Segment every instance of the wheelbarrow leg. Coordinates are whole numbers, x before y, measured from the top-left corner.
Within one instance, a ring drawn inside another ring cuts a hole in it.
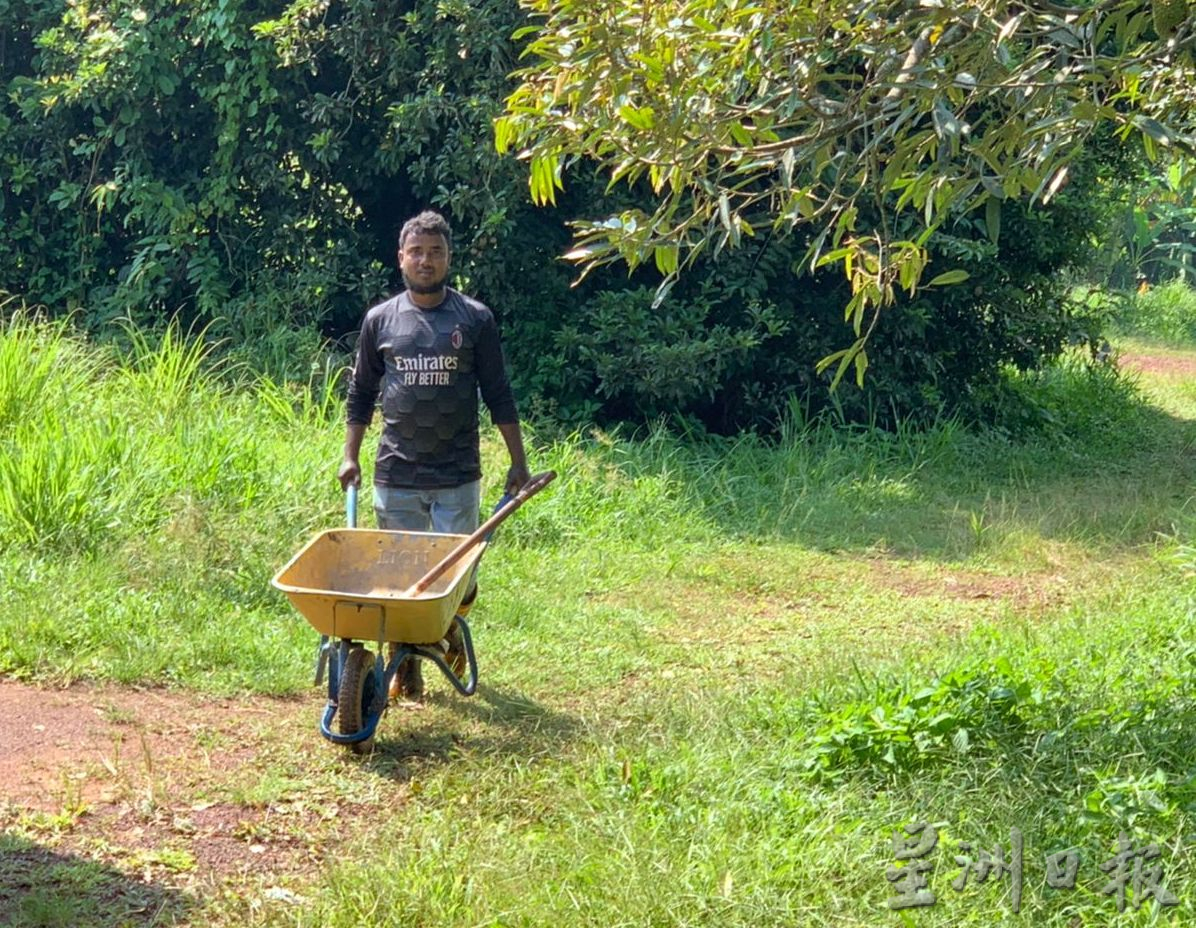
[[[454,620],[459,626],[468,677],[463,680],[454,667],[448,664],[446,652],[439,646],[412,646],[413,651],[421,657],[431,661],[438,666],[443,674],[462,696],[472,696],[476,692],[478,676],[477,664],[468,623],[458,614]]]
[[[314,684],[319,687],[324,681],[324,675],[333,653],[333,647],[329,642],[329,635],[321,635],[318,648],[316,663]]]

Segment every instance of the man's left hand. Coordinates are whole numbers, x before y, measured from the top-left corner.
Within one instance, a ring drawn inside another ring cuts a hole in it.
[[[515,496],[530,479],[530,473],[526,465],[514,465],[509,469],[505,485],[505,491],[507,495]]]

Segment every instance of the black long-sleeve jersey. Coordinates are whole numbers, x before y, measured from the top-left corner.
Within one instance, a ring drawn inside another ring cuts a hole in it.
[[[383,426],[375,468],[375,484],[400,488],[440,488],[456,486],[478,479],[481,475],[478,430],[479,390],[495,424],[516,423],[519,418],[506,373],[497,326],[490,310],[481,303],[447,287],[444,302],[432,309],[420,309],[404,292],[368,310],[363,323],[348,392],[347,422],[368,425],[380,391]]]

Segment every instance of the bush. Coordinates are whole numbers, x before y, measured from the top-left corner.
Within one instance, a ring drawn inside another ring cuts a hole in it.
[[[1006,208],[999,246],[989,241],[984,221],[966,217],[932,241],[932,272],[960,267],[971,275],[965,284],[926,291],[885,311],[869,343],[870,366],[863,390],[846,381],[833,396],[828,389],[832,372],[816,373],[815,362],[845,345],[851,333],[842,321],[848,286],[838,275],[797,276],[793,271],[808,243],[800,238],[766,239],[700,262],[677,282],[661,306],[653,309],[654,276],[641,270],[627,283],[600,273],[571,295],[561,281],[518,297],[509,354],[522,393],[540,397],[543,408],[571,421],[640,422],[666,416],[725,435],[746,429],[773,432],[795,400],[808,418],[831,412],[836,419],[891,427],[898,421],[931,422],[950,414],[987,420],[998,407],[991,401],[1008,367],[1031,370],[1059,356],[1069,344],[1095,344],[1100,338],[1101,315],[1070,299],[1066,271],[1088,259],[1091,228],[1098,224],[1097,208],[1081,198],[1060,197],[1049,211]]]
[[[1082,196],[1093,166],[1075,165],[1072,183],[1045,211],[1005,207],[998,249],[981,222],[966,216],[934,239],[932,272],[963,267],[971,276],[966,285],[932,290],[886,312],[869,345],[869,379],[862,392],[847,384],[832,397],[815,362],[848,343],[845,283],[837,275],[795,276],[793,268],[808,243],[799,237],[764,239],[696,264],[658,308],[651,299],[659,276],[642,268],[628,279],[607,271],[571,288],[572,270],[557,259],[569,247],[568,220],[630,207],[644,191],[610,194],[597,176],[578,177],[553,211],[531,208],[521,163],[494,155],[491,124],[511,86],[519,49],[511,34],[527,19],[516,0],[418,0],[414,3],[218,0],[114,0],[98,5],[64,5],[56,0],[0,0],[0,177],[0,288],[60,312],[74,311],[93,334],[121,317],[158,329],[177,316],[185,329],[198,322],[251,366],[302,381],[323,337],[341,338],[357,328],[365,308],[398,284],[394,263],[396,225],[424,206],[440,207],[456,226],[455,268],[463,285],[496,309],[524,406],[573,423],[643,423],[665,417],[715,432],[772,431],[796,400],[809,418],[830,410],[841,419],[882,425],[958,412],[979,417],[987,407],[977,402],[1007,365],[1030,369],[1094,332],[1065,300],[1064,271],[1083,262],[1100,215]]]
[[[1028,721],[1038,715],[1051,690],[1050,672],[1039,669],[1027,676],[1015,670],[1007,658],[975,663],[944,674],[916,691],[899,687],[879,695],[874,701],[858,702],[827,711],[828,723],[813,735],[804,753],[803,766],[811,776],[831,780],[862,769],[893,774],[910,771],[951,755],[964,755],[979,747],[988,747],[1003,738],[1019,739],[1025,736]]]
[[[363,308],[396,282],[394,259],[396,224],[426,205],[445,207],[458,222],[480,230],[523,190],[515,162],[494,159],[489,124],[504,97],[515,51],[509,36],[524,17],[514,1],[325,4],[314,0],[195,0],[118,0],[77,6],[56,0],[0,0],[0,177],[0,288],[58,312],[79,310],[91,332],[120,317],[150,326],[180,315],[185,325],[222,319],[217,335],[250,342],[284,328],[321,327],[336,335],[357,324]]]

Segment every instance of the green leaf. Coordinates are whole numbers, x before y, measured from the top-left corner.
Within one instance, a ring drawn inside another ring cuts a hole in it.
[[[512,119],[508,117],[499,117],[494,121],[495,147],[499,154],[505,154],[510,148],[516,136],[516,131]]]
[[[529,184],[533,201],[539,205],[550,204],[555,205],[555,191],[560,185],[556,175],[559,165],[559,158],[554,154],[547,155],[537,155],[532,158]]]
[[[946,286],[960,283],[967,280],[970,276],[968,272],[961,269],[957,269],[942,273],[931,280],[926,286],[930,287],[937,286]]]
[[[1001,200],[990,195],[986,200],[985,209],[985,220],[988,237],[995,245],[999,239],[1001,224],[1001,213],[1002,205]]]
[[[638,108],[628,105],[623,105],[618,111],[621,118],[634,128],[646,131],[652,129],[655,124],[654,112],[652,108],[648,106]]]
[[[821,374],[834,363],[843,359],[850,354],[850,349],[842,349],[831,354],[821,359],[816,363],[815,368],[816,373]]]
[[[676,272],[678,268],[679,258],[679,250],[676,246],[668,245],[659,245],[654,250],[654,256],[656,265],[659,271],[663,274],[671,274]]]
[[[1133,120],[1140,130],[1159,144],[1165,146],[1170,146],[1173,139],[1171,131],[1157,120],[1150,117],[1139,115]]]
[[[981,184],[990,196],[1000,199],[1005,199],[1005,193],[999,181],[995,178],[988,174],[981,174],[980,179]]]
[[[864,385],[864,377],[869,363],[867,354],[865,350],[861,349],[855,356],[854,361],[857,386],[862,389]]]
[[[640,62],[647,70],[650,80],[658,83],[664,79],[664,63],[658,58],[638,52],[630,56],[635,60]]]
[[[728,124],[728,131],[736,143],[743,147],[751,147],[752,143],[752,139],[750,134],[746,130],[739,121],[733,121]]]
[[[823,254],[814,262],[814,267],[817,268],[846,259],[853,253],[852,248],[842,247]]]

